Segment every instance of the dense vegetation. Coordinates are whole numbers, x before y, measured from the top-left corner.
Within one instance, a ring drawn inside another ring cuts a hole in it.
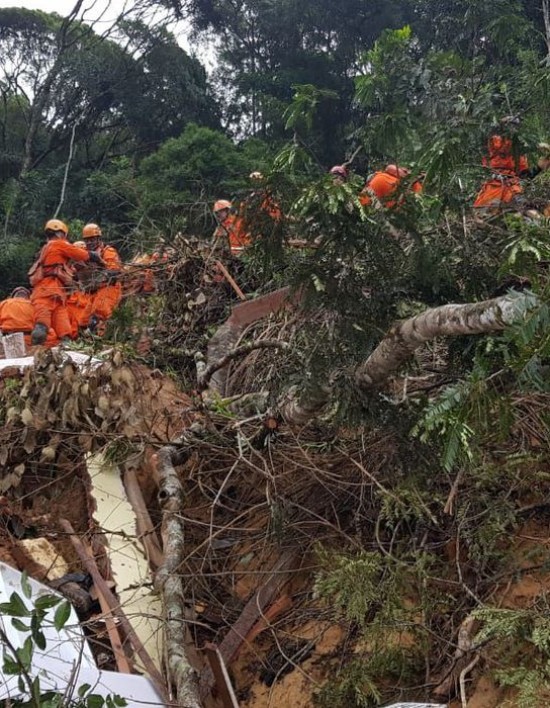
[[[335,397],[330,419],[356,430],[363,426],[391,431],[394,455],[354,520],[359,533],[349,548],[319,552],[322,564],[316,587],[378,652],[359,655],[318,696],[320,705],[373,706],[389,686],[422,687],[422,676],[443,673],[461,620],[471,615],[485,623],[478,646],[496,638],[529,645],[530,662],[494,652],[503,684],[520,687],[520,705],[533,706],[548,685],[550,634],[543,604],[512,615],[494,613],[484,605],[503,571],[506,537],[538,502],[532,486],[547,487],[548,332],[548,220],[527,215],[530,206],[542,211],[549,200],[548,177],[540,174],[526,189],[523,208],[485,221],[472,218],[471,205],[484,173],[481,164],[489,131],[506,115],[520,116],[511,134],[515,147],[535,161],[539,142],[550,138],[550,10],[547,0],[341,0],[337,14],[332,0],[252,0],[237,4],[224,0],[148,0],[145,4],[189,21],[199,37],[208,37],[217,51],[217,68],[209,78],[198,60],[185,54],[167,28],[127,16],[108,37],[78,21],[16,8],[0,10],[0,205],[1,227],[0,286],[4,293],[22,281],[44,219],[57,211],[75,227],[93,218],[127,256],[161,238],[174,242],[179,232],[206,237],[214,230],[210,204],[218,197],[241,199],[251,191],[248,173],[259,169],[288,219],[278,224],[261,219],[252,226],[257,238],[239,267],[242,280],[261,293],[289,283],[301,286],[311,315],[292,333],[292,348],[300,353],[257,377],[276,401],[290,383],[329,382]],[[402,389],[392,395],[364,395],[353,386],[352,368],[371,353],[392,321],[444,303],[483,300],[506,292],[510,286],[531,292],[517,307],[525,307],[523,322],[499,337],[464,337],[433,353],[438,376],[415,396]],[[366,174],[389,162],[406,164],[426,175],[424,192],[392,212],[362,208],[357,198]],[[332,163],[350,162],[352,175],[345,185],[334,185],[326,173]],[[386,642],[387,633],[406,626],[415,640],[410,651]],[[453,483],[467,487],[447,515],[441,512]],[[284,247],[289,234],[316,246],[296,252]],[[191,370],[195,352],[182,349],[172,366],[187,361]],[[447,552],[456,543],[452,564],[458,575],[449,580]],[[334,450],[328,436],[322,451]]]

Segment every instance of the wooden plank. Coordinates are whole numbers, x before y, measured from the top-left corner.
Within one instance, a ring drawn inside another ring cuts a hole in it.
[[[210,664],[211,669],[214,677],[216,689],[223,704],[224,708],[239,708],[239,706],[226,666],[216,645],[207,641],[204,646],[204,651]]]
[[[168,702],[166,687],[164,679],[147,652],[121,608],[116,598],[109,588],[105,580],[100,574],[92,554],[89,555],[83,542],[78,537],[69,521],[65,519],[60,519],[60,525],[69,535],[75,549],[84,566],[92,578],[97,589],[101,591],[110,610],[115,617],[120,620],[121,625],[133,648],[140,658],[151,679],[164,702]]]
[[[292,599],[287,595],[283,595],[274,602],[259,619],[245,637],[243,644],[249,644],[262,632],[269,627],[271,622],[278,616],[284,613],[292,607]]]
[[[246,300],[246,297],[238,285],[222,262],[216,259],[216,265],[220,271],[224,276],[231,286],[239,298],[244,301]]]
[[[164,557],[156,531],[146,506],[141,489],[136,475],[135,470],[125,465],[123,473],[123,481],[127,496],[136,517],[138,537],[144,548],[148,562],[153,571],[158,569],[164,561]]]
[[[297,553],[293,551],[284,555],[279,561],[264,584],[257,590],[245,606],[237,620],[230,629],[218,648],[224,664],[228,665],[237,655],[246,637],[265,610],[269,606],[280,589],[290,578],[290,569],[294,568],[298,557]],[[215,682],[215,678],[212,669],[208,668],[201,673],[199,683],[200,697],[204,700],[212,690]]]
[[[121,639],[108,603],[100,588],[96,586],[98,598],[106,625],[110,641],[117,665],[118,671],[122,673],[132,673],[132,668],[123,648]],[[87,544],[82,544],[89,557],[93,560],[93,555],[91,549]]]
[[[266,582],[257,590],[244,607],[239,618],[233,625],[224,639],[218,647],[224,661],[228,664],[234,659],[246,637],[266,609],[272,602],[282,586],[290,577],[288,570],[294,566],[296,559],[296,553],[284,555],[274,569]]]

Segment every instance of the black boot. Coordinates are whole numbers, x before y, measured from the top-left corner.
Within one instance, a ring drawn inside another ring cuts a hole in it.
[[[48,332],[48,327],[44,324],[39,322],[35,324],[31,334],[31,345],[39,345],[43,344],[46,340]]]

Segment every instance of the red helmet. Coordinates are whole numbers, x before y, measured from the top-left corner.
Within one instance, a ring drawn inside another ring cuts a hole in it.
[[[329,174],[342,177],[343,179],[347,179],[348,175],[348,171],[346,167],[343,165],[335,165],[329,170]]]
[[[230,201],[221,199],[223,200],[218,200],[214,203],[213,210],[215,213],[221,210],[226,209],[231,209],[232,205]]]
[[[93,223],[87,223],[83,228],[82,232],[82,236],[84,239],[89,238],[93,238],[102,236],[102,232],[100,228],[97,224]]]

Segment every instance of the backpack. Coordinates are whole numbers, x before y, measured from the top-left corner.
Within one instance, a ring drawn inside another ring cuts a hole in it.
[[[31,266],[28,272],[28,276],[31,287],[36,287],[45,277],[55,277],[64,285],[71,285],[74,281],[73,274],[65,264],[53,264],[45,267],[42,260],[45,250],[48,244],[45,244],[42,248],[37,259]]]
[[[43,254],[47,244],[41,249],[37,259],[33,263],[28,271],[28,277],[31,287],[35,287],[45,277],[44,272],[44,267],[42,263]]]

